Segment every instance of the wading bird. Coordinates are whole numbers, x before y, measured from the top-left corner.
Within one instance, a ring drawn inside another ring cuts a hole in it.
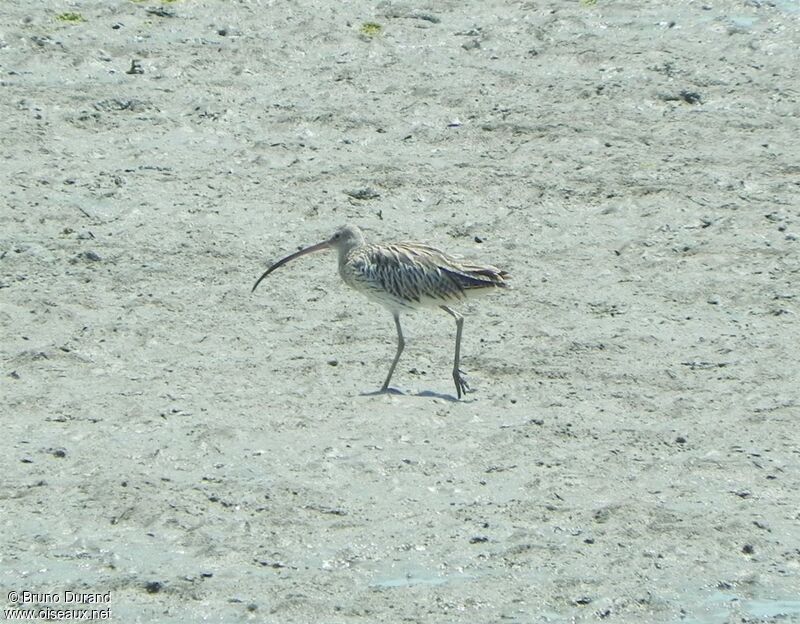
[[[328,240],[300,250],[280,260],[267,269],[256,282],[251,292],[255,290],[264,278],[281,266],[301,256],[326,249],[334,249],[338,251],[339,272],[345,283],[386,307],[393,316],[397,331],[397,350],[381,391],[387,391],[405,344],[400,322],[400,313],[409,312],[421,307],[439,307],[455,318],[457,327],[453,374],[458,400],[469,388],[460,367],[460,352],[463,322],[463,317],[448,305],[465,299],[476,293],[507,287],[508,273],[490,265],[475,265],[462,262],[433,247],[418,243],[402,242],[383,244],[367,244],[359,227],[348,225],[339,229]]]

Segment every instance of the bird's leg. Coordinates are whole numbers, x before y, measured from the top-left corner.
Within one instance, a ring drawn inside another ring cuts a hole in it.
[[[405,343],[399,318],[399,314],[395,313],[394,316],[398,337],[396,354],[392,363],[385,381],[381,389],[384,392],[388,390],[389,384],[400,357],[404,349]]]
[[[440,307],[455,318],[457,329],[453,376],[456,387],[458,399],[470,389],[460,369],[460,351],[463,323],[463,318],[459,313],[444,305]]]

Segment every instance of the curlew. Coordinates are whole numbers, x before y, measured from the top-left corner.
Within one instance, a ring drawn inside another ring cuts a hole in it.
[[[460,357],[463,317],[448,305],[467,299],[474,294],[508,286],[506,282],[510,275],[494,266],[464,263],[433,247],[419,243],[401,242],[386,244],[367,244],[359,227],[347,225],[339,229],[328,240],[302,249],[280,260],[267,269],[255,283],[251,292],[255,290],[265,277],[288,262],[301,256],[326,249],[334,249],[338,252],[339,272],[345,283],[386,307],[393,315],[397,332],[397,350],[381,390],[386,392],[405,345],[399,314],[423,307],[439,307],[456,320],[456,339],[453,374],[458,400],[469,388],[460,367]]]

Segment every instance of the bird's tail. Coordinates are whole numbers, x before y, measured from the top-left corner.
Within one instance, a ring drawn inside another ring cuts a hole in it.
[[[458,283],[460,287],[466,290],[489,288],[510,288],[510,285],[506,282],[511,276],[505,271],[492,266],[462,265],[459,270],[449,269],[443,269],[446,273]]]

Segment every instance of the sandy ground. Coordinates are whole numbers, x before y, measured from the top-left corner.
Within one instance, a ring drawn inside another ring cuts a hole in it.
[[[0,605],[12,590],[109,592],[115,621],[522,623],[572,621],[725,623],[800,621],[799,281],[800,191],[800,7],[791,2],[724,1],[359,2],[2,0],[0,11],[0,312],[3,431],[0,459]],[[370,395],[382,382],[396,345],[391,316],[340,282],[333,255],[310,256],[279,270],[252,295],[250,287],[269,261],[324,238],[345,221],[360,224],[372,240],[421,240],[512,272],[514,289],[467,305],[462,362],[474,391],[458,403],[450,374],[455,326],[444,312],[423,312],[404,319],[408,345],[394,379],[399,394]]]

